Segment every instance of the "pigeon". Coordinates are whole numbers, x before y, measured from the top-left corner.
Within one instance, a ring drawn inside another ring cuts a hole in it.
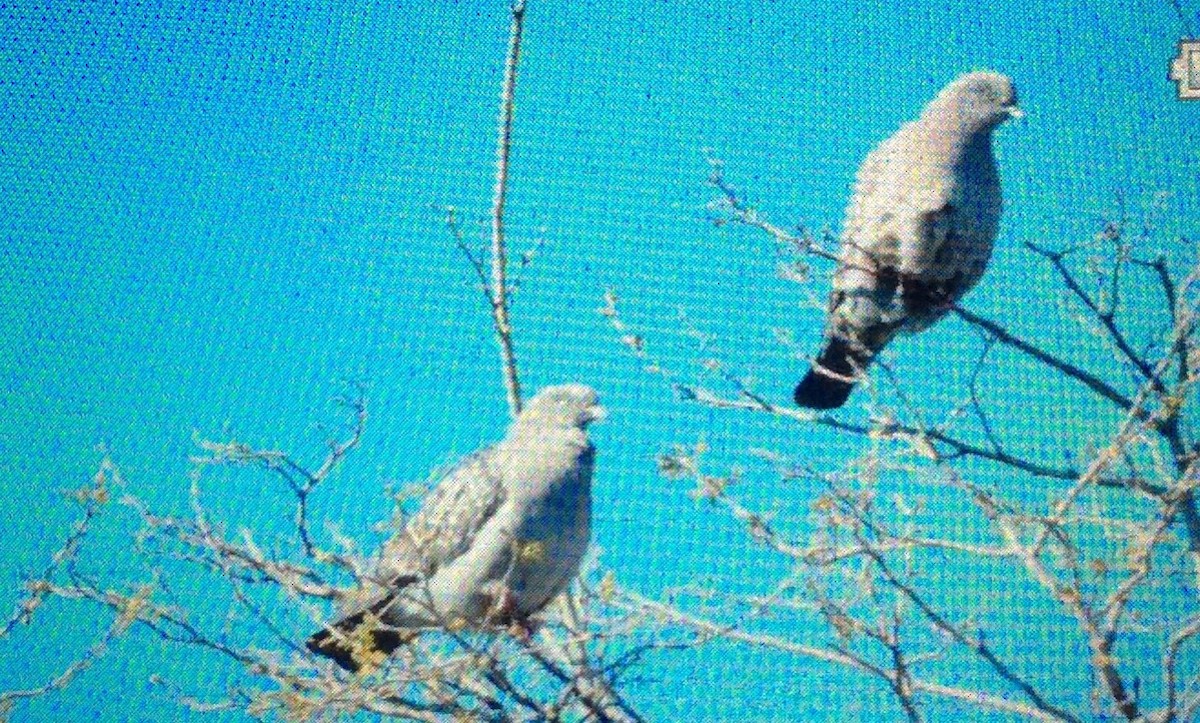
[[[578,383],[543,388],[512,422],[504,440],[464,458],[440,480],[405,527],[382,547],[375,571],[341,604],[339,617],[307,640],[308,649],[353,672],[379,666],[386,656],[424,630],[455,630],[468,626],[481,629],[524,623],[565,589],[577,572],[590,540],[592,478],[595,450],[586,433],[587,425],[606,416],[594,389]]]
[[[1012,80],[999,72],[982,71],[963,74],[944,88],[915,121],[908,123],[868,154],[857,174],[853,197],[848,205],[827,311],[824,345],[812,367],[793,393],[798,406],[822,410],[840,407],[847,401],[854,384],[874,358],[899,332],[918,333],[934,324],[981,279],[988,262],[997,233],[1002,202],[999,179],[992,147],[992,132],[1006,120],[1022,116]]]

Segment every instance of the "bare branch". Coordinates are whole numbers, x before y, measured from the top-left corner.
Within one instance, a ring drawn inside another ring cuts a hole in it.
[[[996,655],[982,638],[971,639],[936,610],[914,589],[893,571],[880,552],[866,544],[866,551],[886,580],[915,605],[935,627],[950,636],[957,642],[971,650],[990,665],[999,676],[1011,684],[1029,699],[1037,709],[1066,721],[1079,721],[1077,717],[1046,700],[1034,687],[1015,672]],[[1010,539],[1008,544],[1013,545],[1014,541]],[[861,515],[859,521],[866,521]]]
[[[1000,325],[977,315],[955,304],[953,311],[967,322],[983,329],[996,338],[999,342],[1016,349],[1036,359],[1046,365],[1083,384],[1102,397],[1112,402],[1124,411],[1130,411],[1133,406],[1133,401],[1119,392],[1096,376],[1052,355],[1037,347],[1017,337]]]
[[[104,634],[99,637],[89,648],[70,663],[58,674],[42,685],[30,688],[4,691],[0,689],[0,721],[7,720],[6,715],[15,701],[40,697],[66,688],[80,674],[89,668],[107,652],[108,646],[128,628],[128,623],[119,616]]]
[[[501,103],[497,148],[497,160],[492,212],[492,276],[491,305],[495,329],[500,346],[504,382],[511,414],[514,418],[520,413],[522,405],[509,313],[504,217],[508,183],[515,90],[525,14],[525,0],[518,0],[511,8],[512,23]]]
[[[1114,308],[1102,309],[1082,288],[1064,262],[1064,253],[1049,250],[1027,241],[1024,246],[1050,262],[1056,270],[1060,278],[1067,287],[1103,325],[1113,342],[1130,363],[1138,369],[1144,379],[1150,382],[1158,394],[1165,394],[1167,390],[1159,378],[1155,376],[1151,365],[1131,348],[1128,341],[1116,324]],[[1115,269],[1112,276],[1113,284],[1117,283],[1118,275]],[[1111,292],[1115,298],[1117,291]]]
[[[1167,703],[1165,707],[1163,719],[1167,721],[1176,720],[1176,715],[1179,704],[1179,696],[1177,674],[1176,669],[1179,651],[1185,643],[1200,636],[1200,616],[1196,616],[1172,635],[1164,654],[1163,661],[1164,680],[1163,685]]]
[[[1056,467],[1028,460],[1001,450],[990,449],[966,442],[936,429],[923,429],[891,421],[879,428],[845,421],[834,415],[823,414],[777,405],[749,390],[742,390],[740,399],[726,398],[705,388],[677,384],[676,390],[684,400],[692,401],[712,408],[755,411],[819,425],[869,438],[881,432],[927,438],[932,441],[947,445],[951,449],[938,455],[946,459],[965,456],[989,460],[1044,478],[1075,481],[1081,473],[1072,467]],[[1144,480],[1107,477],[1097,480],[1099,485],[1117,488],[1140,487],[1154,493],[1165,493],[1166,489]]]
[[[838,254],[817,244],[810,234],[803,232],[798,236],[770,222],[759,212],[745,203],[738,195],[736,191],[724,178],[722,164],[715,159],[710,159],[710,173],[708,183],[722,193],[721,205],[731,213],[735,220],[747,226],[761,230],[778,242],[791,248],[798,253],[814,255],[829,261],[838,261]]]
[[[36,612],[45,601],[50,589],[44,583],[53,579],[60,568],[76,559],[85,540],[91,531],[92,524],[103,506],[110,498],[110,483],[119,481],[119,474],[115,466],[109,459],[105,457],[90,484],[70,494],[71,498],[81,506],[80,514],[63,543],[51,556],[51,560],[41,573],[27,584],[27,594],[16,606],[15,610],[0,630],[0,640],[6,637],[19,625],[28,625]]]
[[[1135,258],[1130,260],[1132,264],[1153,270],[1163,294],[1167,312],[1175,328],[1182,328],[1183,321],[1179,315],[1177,291],[1164,257],[1160,255],[1152,261],[1142,261]],[[1189,379],[1191,374],[1187,352],[1187,345],[1178,343],[1173,346],[1176,354],[1177,382],[1182,384]]]
[[[490,309],[494,304],[494,298],[491,291],[491,287],[486,268],[483,262],[477,258],[475,254],[467,244],[454,208],[448,208],[446,219],[447,226],[457,247],[474,270],[480,282],[480,288]]]
[[[700,636],[698,644],[714,640],[728,640],[802,656],[872,673],[864,667],[864,663],[854,656],[841,652],[795,642],[771,635],[746,632],[736,625],[718,623],[681,610],[676,607],[625,591],[623,598],[613,604],[628,610],[644,610],[657,614],[665,620],[683,625],[695,631]],[[966,701],[983,708],[1023,715],[1033,720],[1046,721],[1072,720],[1038,708],[999,696],[994,696],[974,690],[945,685],[912,677],[908,683],[914,691],[929,693],[956,700]]]

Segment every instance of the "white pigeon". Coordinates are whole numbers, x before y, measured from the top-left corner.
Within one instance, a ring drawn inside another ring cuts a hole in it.
[[[588,424],[605,416],[594,390],[578,383],[544,388],[526,405],[501,442],[466,457],[434,487],[419,511],[400,532],[385,544],[374,574],[341,605],[339,618],[309,638],[308,648],[352,671],[377,665],[390,652],[423,630],[497,626],[527,620],[565,589],[577,572],[590,540],[591,486],[595,450],[585,431]]]
[[[817,409],[838,408],[845,403],[857,378],[898,332],[913,333],[927,329],[980,280],[988,263],[997,233],[1002,204],[999,179],[992,147],[992,132],[1007,119],[1021,116],[1012,79],[995,72],[981,71],[964,74],[945,87],[920,115],[870,152],[859,170],[852,199],[848,205],[829,302],[824,347],[793,394],[797,405]]]

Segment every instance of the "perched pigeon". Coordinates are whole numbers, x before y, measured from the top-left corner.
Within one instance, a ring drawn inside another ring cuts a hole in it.
[[[308,648],[352,671],[378,664],[382,658],[423,629],[499,625],[528,618],[564,590],[576,573],[589,542],[594,449],[585,431],[586,425],[605,416],[594,390],[584,385],[570,384],[545,388],[531,400],[499,443],[466,457],[438,483],[408,525],[384,546],[375,572],[341,608],[339,618],[308,639]]]
[[[867,155],[857,175],[854,194],[848,206],[829,303],[824,346],[812,367],[793,394],[797,405],[820,410],[843,406],[857,377],[898,332],[917,333],[932,325],[981,278],[991,254],[1001,210],[1001,192],[992,147],[992,132],[1007,119],[1021,116],[1012,79],[994,72],[974,72],[960,76],[941,91],[916,121],[907,124]]]

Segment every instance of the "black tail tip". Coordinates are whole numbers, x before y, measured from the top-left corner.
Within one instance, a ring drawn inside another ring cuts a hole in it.
[[[336,639],[334,635],[328,630],[323,630],[311,636],[306,642],[306,646],[312,653],[326,657],[332,660],[340,667],[352,673],[358,673],[360,666],[354,656],[350,647],[343,642]]]
[[[801,407],[820,410],[836,409],[844,405],[848,399],[853,389],[853,384],[823,374],[811,368],[806,376],[796,387],[794,391],[794,402]]]
[[[329,658],[342,668],[352,673],[359,673],[363,666],[362,662],[356,655],[354,649],[342,634],[336,635],[329,630],[323,630],[309,637],[306,643],[307,649],[315,654]],[[367,643],[369,650],[386,655],[390,654],[412,637],[394,629],[379,628],[369,631]],[[350,630],[352,635],[354,630],[352,626]]]

